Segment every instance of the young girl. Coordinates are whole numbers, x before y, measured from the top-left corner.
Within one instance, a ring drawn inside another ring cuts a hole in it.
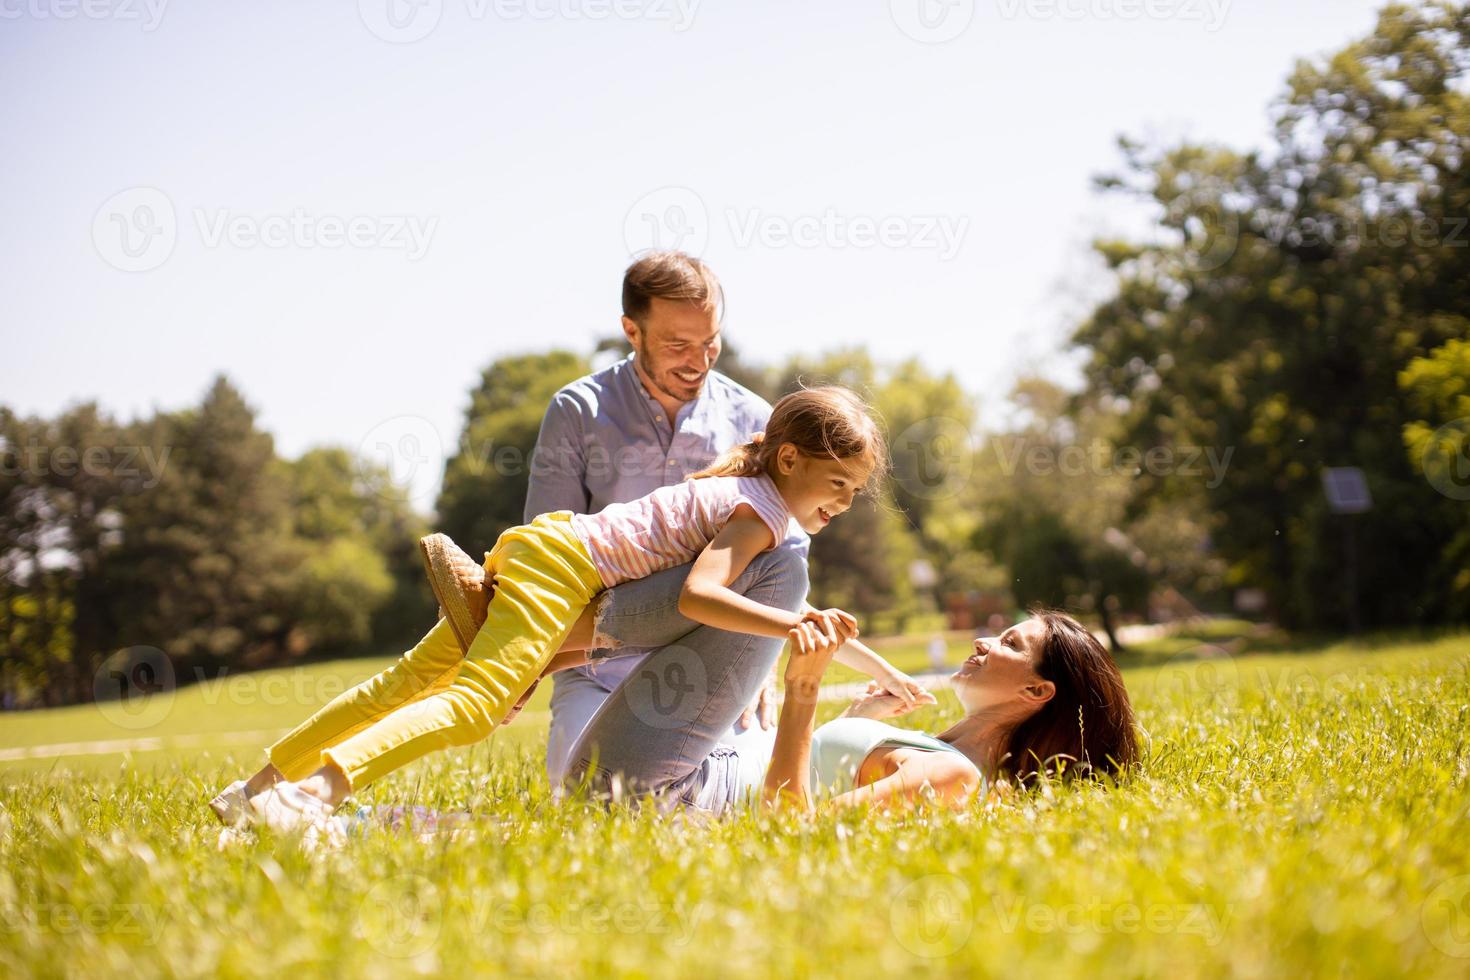
[[[423,540],[431,582],[462,649],[458,663],[400,663],[333,701],[270,750],[271,763],[247,783],[234,783],[211,804],[226,823],[245,817],[280,830],[305,830],[309,841],[337,837],[330,811],[353,791],[437,749],[473,744],[488,736],[543,673],[579,663],[603,639],[596,635],[598,597],[617,584],[693,561],[678,607],[688,619],[719,629],[770,637],[790,637],[798,654],[818,648],[820,636],[854,638],[856,621],[842,610],[796,612],[755,602],[729,588],[758,553],[780,546],[792,520],[813,535],[846,510],[887,454],[880,431],[857,396],[840,387],[824,387],[795,392],[776,403],[764,433],[685,482],[588,516],[556,511],[502,533],[480,570],[442,534]],[[861,649],[838,659],[883,681],[906,700],[921,696],[918,687],[876,655]],[[287,780],[305,768],[311,774],[297,785]]]

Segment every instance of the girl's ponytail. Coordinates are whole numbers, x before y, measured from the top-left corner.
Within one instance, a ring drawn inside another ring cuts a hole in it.
[[[687,479],[724,476],[755,476],[764,472],[764,467],[760,458],[760,453],[765,437],[765,432],[761,431],[754,434],[748,442],[737,446],[726,452],[707,468],[690,475]]]
[[[863,459],[870,471],[883,467],[887,452],[882,432],[864,402],[850,390],[835,385],[799,390],[783,397],[773,407],[764,432],[758,432],[747,442],[724,453],[709,467],[691,475],[690,479],[717,476],[747,477],[776,473],[776,454],[783,445],[791,444],[804,456],[837,460]]]

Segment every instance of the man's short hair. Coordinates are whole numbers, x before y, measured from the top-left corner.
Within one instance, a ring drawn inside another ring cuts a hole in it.
[[[679,251],[652,251],[641,256],[626,269],[622,290],[623,314],[641,326],[653,299],[690,303],[702,309],[719,314],[723,304],[723,290],[715,274],[700,260]]]

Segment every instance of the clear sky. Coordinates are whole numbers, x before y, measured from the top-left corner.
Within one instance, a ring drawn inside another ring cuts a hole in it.
[[[1267,110],[1296,58],[1326,53],[1371,28],[1379,2],[1348,0],[368,0],[307,4],[294,0],[0,0],[0,268],[4,269],[0,404],[42,414],[91,398],[124,417],[193,403],[221,370],[241,387],[286,455],[324,442],[358,447],[406,426],[452,443],[477,374],[496,355],[559,346],[580,350],[617,329],[619,278],[631,251],[657,242],[701,252],[723,279],[729,298],[726,334],[748,359],[769,361],[861,342],[884,360],[917,355],[934,369],[953,370],[992,412],[1019,370],[1056,369],[1061,338],[1102,282],[1086,245],[1100,231],[1137,226],[1138,213],[1090,190],[1091,176],[1116,168],[1118,133],[1261,145],[1268,131]]]

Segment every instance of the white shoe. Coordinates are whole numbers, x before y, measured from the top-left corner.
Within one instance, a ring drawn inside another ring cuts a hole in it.
[[[310,849],[340,847],[346,840],[341,824],[332,818],[332,807],[289,782],[283,781],[251,799],[250,804],[253,822],[266,826],[278,834],[301,834],[303,847]]]
[[[238,825],[247,818],[250,800],[245,790],[246,785],[244,781],[237,780],[229,785],[210,801],[208,805],[219,821],[227,827]]]
[[[217,851],[226,852],[242,846],[253,840],[256,835],[243,823],[239,825],[225,826],[220,832],[216,843]]]

